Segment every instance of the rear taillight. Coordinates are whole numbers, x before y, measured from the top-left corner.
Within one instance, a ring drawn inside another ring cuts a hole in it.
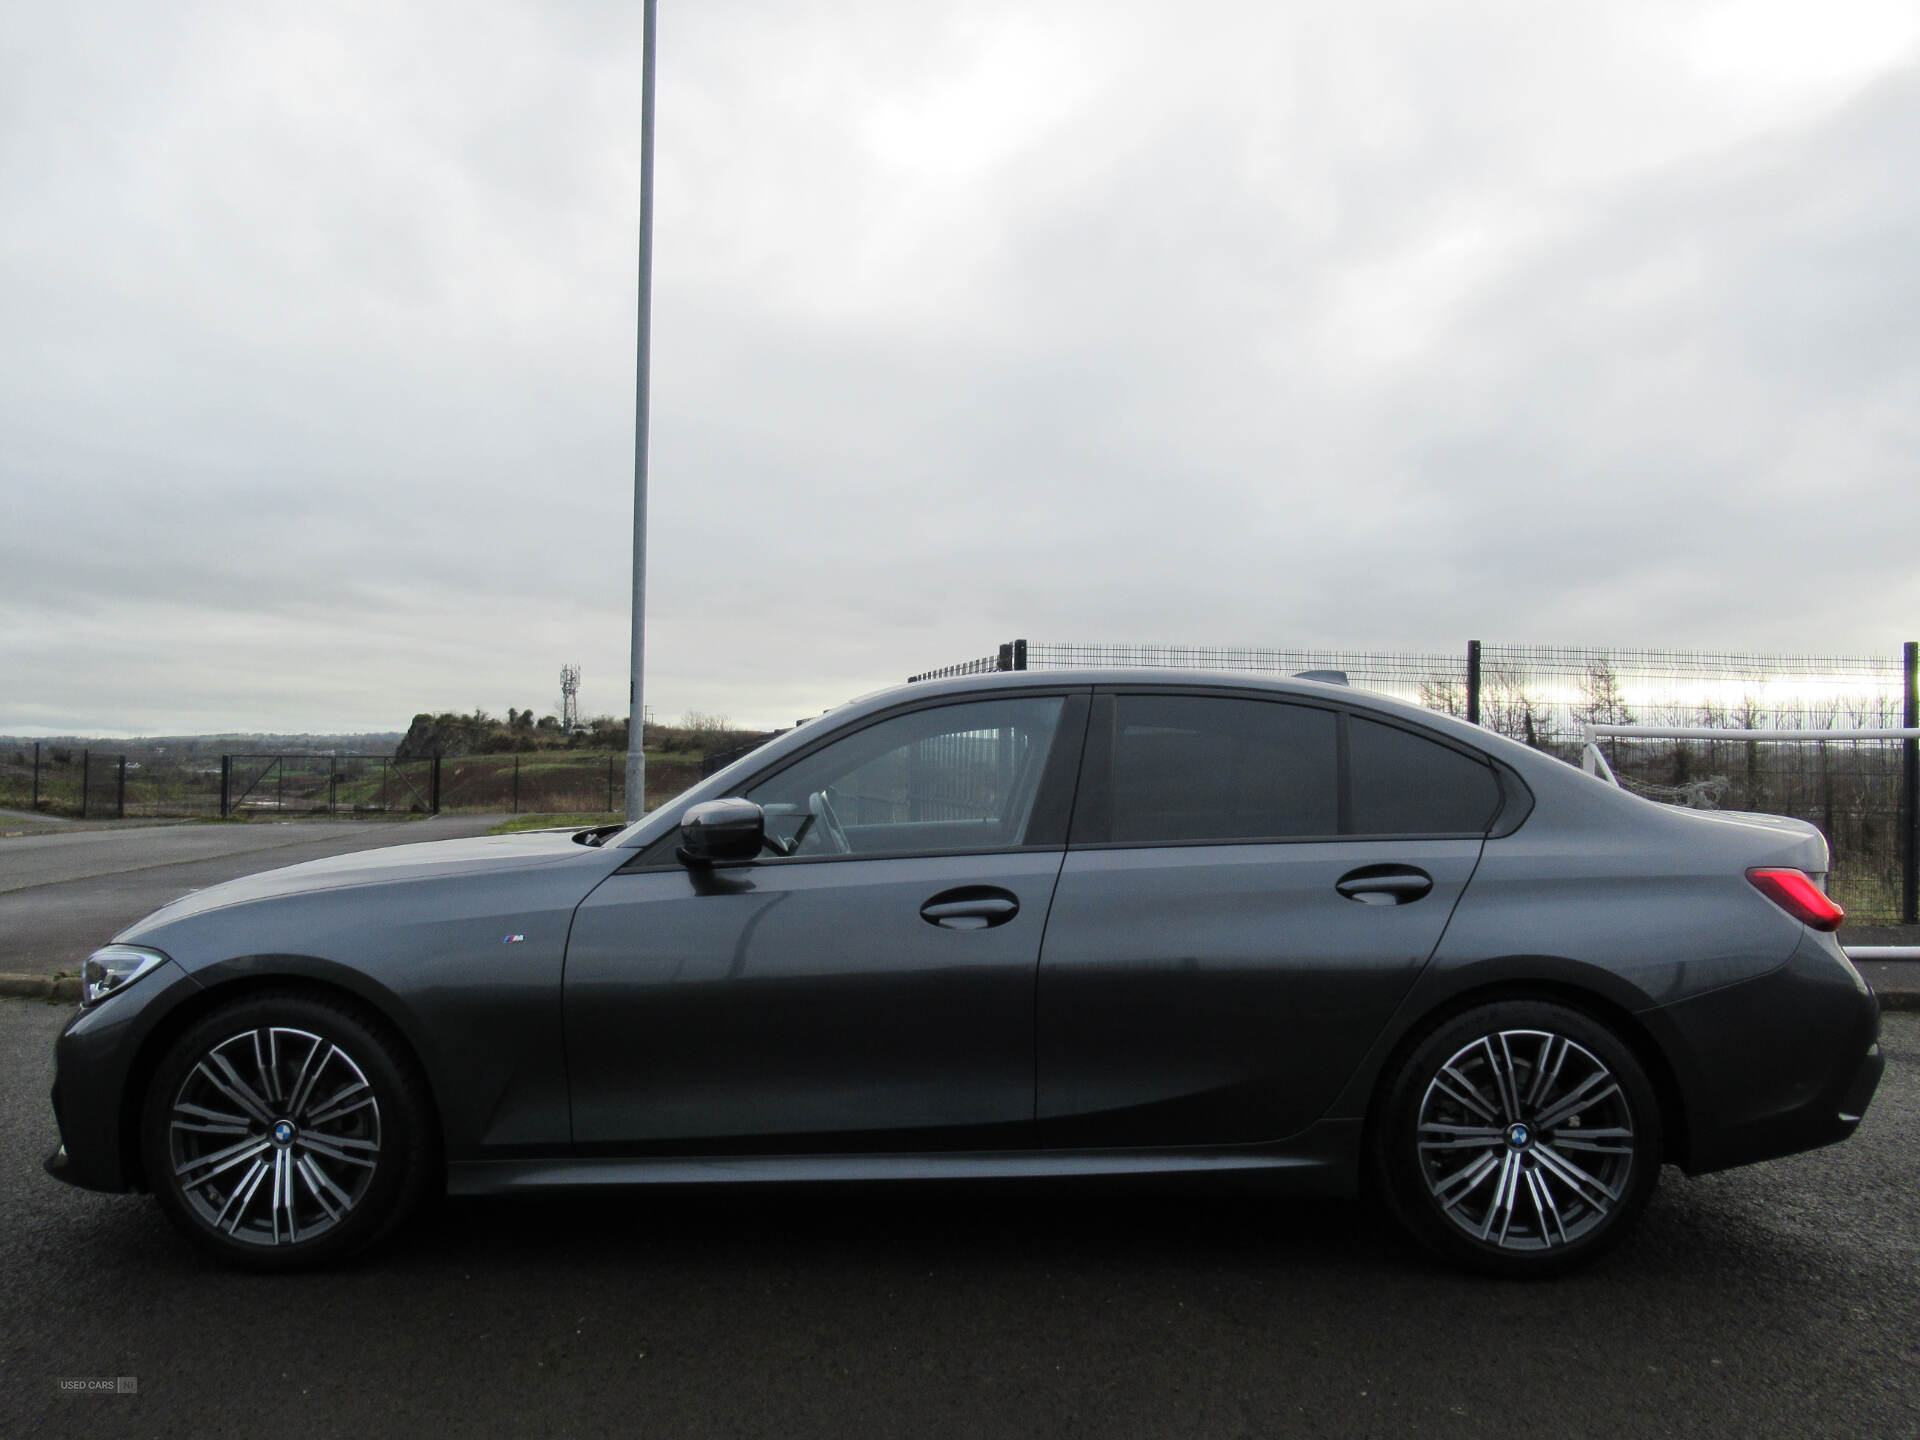
[[[1821,931],[1837,931],[1846,916],[1844,910],[1824,893],[1808,874],[1798,869],[1771,867],[1750,869],[1747,873],[1749,880],[1768,898],[1806,925]]]

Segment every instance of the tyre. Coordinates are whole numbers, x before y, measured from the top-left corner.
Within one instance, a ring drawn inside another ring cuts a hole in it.
[[[352,1002],[318,994],[289,991],[256,994],[216,1009],[193,1024],[166,1052],[150,1078],[139,1135],[147,1181],[162,1210],[191,1238],[229,1261],[254,1269],[281,1269],[336,1261],[365,1247],[401,1223],[435,1172],[432,1120],[424,1082],[407,1052],[378,1018]]]
[[[1589,1261],[1619,1241],[1639,1217],[1657,1182],[1663,1143],[1659,1103],[1643,1066],[1616,1033],[1581,1010],[1548,1001],[1512,1000],[1488,1004],[1444,1020],[1421,1039],[1386,1078],[1372,1136],[1374,1176],[1391,1211],[1416,1240],[1443,1258],[1487,1273],[1515,1277],[1552,1275]]]

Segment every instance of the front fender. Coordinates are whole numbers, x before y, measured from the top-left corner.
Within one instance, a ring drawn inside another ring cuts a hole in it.
[[[586,886],[549,868],[528,871],[441,877],[413,882],[290,894],[210,910],[142,930],[141,941],[169,953],[211,996],[282,979],[330,986],[357,998],[395,1026],[425,1070],[438,1110],[448,1160],[546,1154],[569,1147],[570,1125],[561,1022],[561,975],[572,912]]]

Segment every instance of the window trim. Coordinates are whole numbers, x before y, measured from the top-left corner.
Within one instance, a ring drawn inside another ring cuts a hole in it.
[[[1068,850],[1109,850],[1351,843],[1377,844],[1396,841],[1482,840],[1517,829],[1532,809],[1532,796],[1522,782],[1518,787],[1526,805],[1507,829],[1502,827],[1516,803],[1507,782],[1508,766],[1448,736],[1386,714],[1330,701],[1322,697],[1246,690],[1214,685],[1121,684],[1095,687],[1083,754],[1079,796],[1068,840]],[[1111,836],[1118,698],[1137,695],[1256,701],[1332,712],[1336,718],[1337,833],[1328,834],[1182,839],[1113,840]],[[1484,826],[1479,830],[1420,832],[1352,832],[1350,725],[1355,717],[1390,727],[1439,745],[1488,769],[1498,798]]]

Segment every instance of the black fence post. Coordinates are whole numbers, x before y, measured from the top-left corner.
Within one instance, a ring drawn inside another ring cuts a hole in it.
[[[36,741],[33,752],[32,798],[31,808],[37,812],[40,798],[40,760],[41,746]]]
[[[605,809],[608,813],[614,810],[614,792],[615,772],[614,757],[609,754],[607,766],[607,799]]]
[[[437,753],[431,760],[430,795],[430,812],[436,815],[440,812],[441,798],[441,775],[442,771],[441,758]]]
[[[1903,836],[1902,923],[1910,925],[1920,923],[1920,740],[1909,738],[1902,741]],[[1903,647],[1904,694],[1902,727],[1911,728],[1920,727],[1920,642],[1908,641]]]
[[[1024,639],[1017,639],[1013,644],[1012,668],[1016,671],[1023,671],[1027,669],[1028,642]]]
[[[512,813],[518,815],[520,807],[520,758],[517,753],[514,758],[514,763],[512,797]]]
[[[336,797],[336,784],[338,776],[338,756],[329,756],[328,806],[328,811],[330,818],[337,816]],[[383,810],[385,797],[383,792]]]
[[[126,812],[126,757],[123,753],[118,760],[117,796],[116,805],[116,818],[124,819]]]
[[[83,770],[80,818],[89,818],[88,809],[90,782],[90,748],[83,750]]]
[[[220,801],[220,818],[225,819],[230,817],[231,769],[232,755],[222,755]]]
[[[1467,652],[1466,717],[1469,724],[1478,725],[1481,719],[1481,641],[1470,639]]]
[[[1012,642],[1000,644],[998,651],[996,669],[1003,672],[1010,671],[1014,668],[1013,663],[1014,647]]]

